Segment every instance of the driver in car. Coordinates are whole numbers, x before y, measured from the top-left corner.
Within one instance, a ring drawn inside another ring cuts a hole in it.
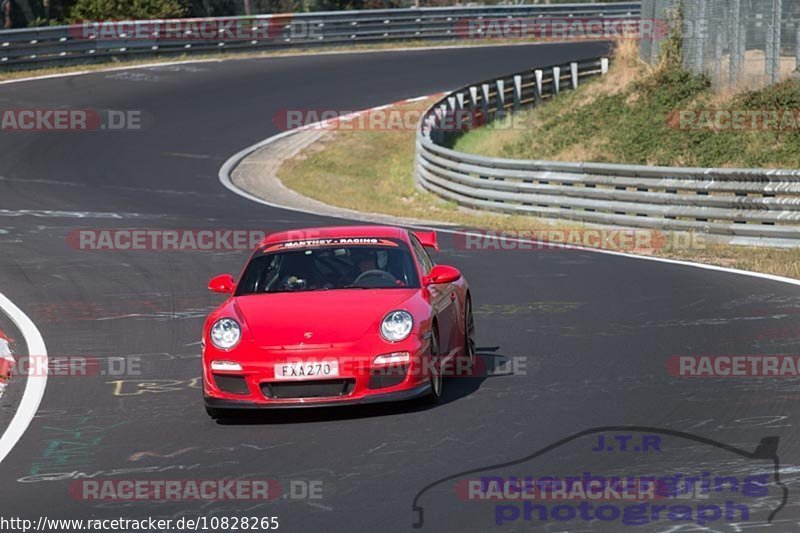
[[[382,287],[391,286],[397,283],[396,279],[386,268],[388,257],[380,257],[381,252],[377,252],[372,250],[355,250],[352,255],[354,266],[350,285],[365,285],[368,287]]]
[[[373,270],[379,269],[377,259],[375,253],[371,251],[359,251],[355,258],[359,271],[356,277],[361,274],[368,271]]]

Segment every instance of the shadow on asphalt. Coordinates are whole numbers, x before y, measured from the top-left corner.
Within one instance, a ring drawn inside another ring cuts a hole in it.
[[[483,371],[478,376],[465,378],[450,378],[445,381],[444,392],[441,403],[437,404],[428,403],[425,398],[401,402],[335,407],[286,409],[257,411],[245,411],[217,420],[219,425],[244,425],[289,424],[347,420],[414,413],[436,408],[442,405],[460,400],[476,392],[487,378],[500,377],[510,375],[505,369],[510,358],[496,353],[500,347],[477,348],[477,367]]]

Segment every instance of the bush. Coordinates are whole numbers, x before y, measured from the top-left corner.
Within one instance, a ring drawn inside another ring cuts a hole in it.
[[[170,18],[180,17],[186,14],[188,6],[186,0],[77,0],[70,12],[71,20],[137,19]]]

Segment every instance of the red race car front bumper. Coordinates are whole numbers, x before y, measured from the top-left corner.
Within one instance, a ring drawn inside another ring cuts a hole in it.
[[[370,343],[368,347],[355,345],[341,346],[305,346],[293,349],[279,348],[237,347],[234,353],[221,351],[207,345],[203,355],[203,377],[204,399],[206,407],[217,409],[255,409],[313,407],[362,404],[408,400],[429,394],[431,389],[430,378],[431,364],[427,339],[413,337],[395,345]],[[336,375],[319,375],[291,378],[281,377],[279,368],[291,364],[326,362],[335,362]],[[375,357],[390,354],[408,354],[408,360],[391,364],[375,364]],[[240,368],[225,370],[211,367],[214,361],[235,362]],[[353,353],[364,353],[368,350],[373,353],[353,357]]]

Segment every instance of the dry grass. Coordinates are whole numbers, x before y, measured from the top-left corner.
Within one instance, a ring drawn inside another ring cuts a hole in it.
[[[602,153],[603,147],[596,141],[590,141],[583,144],[574,144],[565,148],[559,152],[561,159],[568,161],[591,161],[597,159],[597,154]]]
[[[496,229],[540,230],[552,228],[554,222],[535,218],[474,211],[462,208],[416,187],[414,180],[412,163],[414,154],[415,130],[401,130],[339,131],[325,137],[325,141],[316,144],[282,166],[277,174],[285,185],[307,196],[332,205],[366,212],[381,213],[397,216],[441,221],[469,226]],[[393,112],[423,112],[433,103],[431,99],[394,106]],[[581,223],[557,222],[559,228],[583,228]]]
[[[500,130],[490,126],[474,130],[457,138],[451,147],[459,151],[481,155],[504,158],[656,165],[741,168],[800,168],[800,134],[794,130],[732,129],[718,131],[703,127],[700,119],[693,129],[679,128],[676,112],[683,110],[734,110],[757,111],[776,109],[797,109],[800,104],[800,80],[790,80],[758,91],[742,93],[731,90],[712,90],[704,78],[690,74],[665,61],[655,66],[646,65],[639,60],[634,42],[629,40],[619,42],[609,75],[586,82],[575,91],[565,92],[542,106],[521,111],[514,117],[513,126]],[[511,124],[507,118],[501,125]]]
[[[800,280],[800,248],[775,248],[738,246],[709,242],[701,249],[681,249],[665,250],[657,255],[669,258],[696,262],[776,275]]]
[[[488,128],[476,130],[458,139],[454,148],[462,151],[500,157],[539,159],[538,149],[544,142],[535,133],[555,119],[568,117],[577,108],[591,108],[599,99],[630,92],[631,84],[649,75],[657,68],[642,62],[639,58],[638,42],[633,39],[619,39],[615,44],[614,59],[608,75],[592,80],[590,89],[563,93],[555,100],[542,107],[522,111],[513,118],[508,118]],[[566,143],[560,150],[546,154],[547,159],[566,161],[599,161],[606,152],[602,136],[588,137],[580,143]],[[528,154],[522,157],[521,152]]]
[[[600,95],[612,95],[621,93],[627,90],[632,82],[641,77],[643,73],[652,69],[652,67],[642,62],[639,58],[638,40],[630,39],[618,39],[615,44],[614,55],[614,61],[609,70],[609,75],[601,78],[594,83],[593,90],[582,93],[574,102],[578,106],[592,105]]]

